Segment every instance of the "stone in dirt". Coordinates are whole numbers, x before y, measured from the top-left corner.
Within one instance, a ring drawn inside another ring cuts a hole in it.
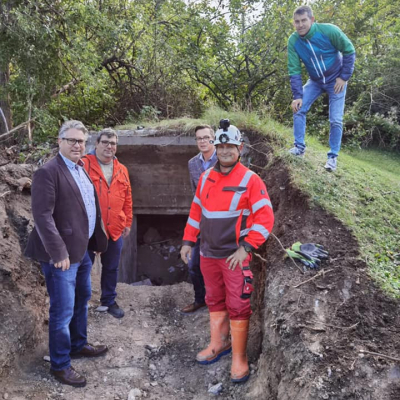
[[[132,389],[131,389],[128,396],[128,400],[135,400],[141,397],[142,397],[142,393],[140,389],[136,388]]]
[[[222,382],[217,384],[212,386],[208,389],[208,393],[210,393],[214,395],[218,395],[222,392],[223,388]]]

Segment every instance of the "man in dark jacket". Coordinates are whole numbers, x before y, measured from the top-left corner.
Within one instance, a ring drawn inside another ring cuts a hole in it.
[[[342,124],[347,84],[354,70],[355,54],[354,46],[348,38],[336,25],[316,23],[311,8],[307,6],[302,6],[295,9],[293,17],[296,31],[290,37],[288,41],[288,69],[293,97],[291,105],[294,115],[294,146],[289,152],[296,156],[303,156],[306,148],[305,142],[306,116],[312,104],[325,91],[329,97],[329,114],[330,128],[328,160],[325,165],[325,170],[334,171],[337,167],[337,158],[340,149],[343,129]],[[301,61],[305,66],[310,78],[303,88],[301,76]]]
[[[92,182],[84,170],[81,158],[84,152],[87,135],[87,130],[81,122],[72,120],[64,123],[60,129],[58,138],[59,154],[47,163],[34,174],[32,185],[32,210],[35,226],[29,237],[25,255],[40,262],[50,299],[49,320],[49,344],[52,375],[63,384],[79,387],[85,386],[87,380],[71,367],[71,357],[95,357],[105,354],[108,350],[106,345],[93,346],[87,343],[87,321],[88,301],[91,296],[91,282],[90,275],[92,263],[87,252],[88,247],[94,251],[104,252],[107,247],[107,238],[103,228],[98,200]]]

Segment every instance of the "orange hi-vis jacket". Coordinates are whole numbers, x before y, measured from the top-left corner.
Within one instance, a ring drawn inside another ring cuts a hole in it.
[[[99,199],[102,217],[106,232],[108,237],[115,241],[120,237],[125,227],[131,227],[133,217],[132,202],[132,195],[130,182],[127,168],[123,165],[114,156],[113,174],[110,186],[104,176],[95,154],[88,154],[81,159],[84,161],[84,167],[88,173],[94,185]]]
[[[203,173],[200,178],[190,212],[187,224],[184,231],[183,244],[194,246],[199,232],[201,237],[200,251],[204,257],[217,258],[226,258],[235,252],[240,245],[246,245],[253,249],[257,249],[268,237],[273,227],[274,217],[271,203],[265,185],[259,176],[238,162],[228,174],[224,174],[219,171],[219,164]]]

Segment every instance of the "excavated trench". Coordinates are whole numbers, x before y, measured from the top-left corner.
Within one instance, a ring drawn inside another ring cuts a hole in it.
[[[248,352],[253,374],[249,382],[232,390],[221,398],[282,400],[305,399],[381,399],[394,400],[400,398],[400,369],[395,360],[366,354],[360,357],[360,350],[397,356],[400,352],[400,320],[398,303],[384,295],[367,276],[366,266],[359,258],[357,242],[348,229],[334,217],[318,207],[292,184],[288,171],[282,161],[273,157],[267,138],[255,132],[245,132],[248,139],[247,154],[244,160],[266,183],[274,209],[276,221],[272,237],[259,250],[253,261],[256,289],[252,299],[253,311],[248,346]],[[130,171],[135,218],[130,237],[125,241],[120,268],[120,282],[138,285],[147,284],[164,286],[188,280],[187,269],[179,258],[179,246],[192,198],[187,167],[187,160],[197,153],[193,138],[174,132],[137,131],[120,133],[118,158]],[[0,350],[0,376],[7,376],[19,354],[29,351],[43,334],[43,320],[46,314],[43,280],[37,270],[21,256],[20,246],[32,224],[29,208],[29,194],[23,192],[15,194],[15,202],[1,201],[0,216],[3,221],[0,256],[0,299],[1,337],[5,337],[7,346]],[[297,240],[322,244],[329,250],[330,258],[323,266],[324,273],[303,270],[284,258],[282,247],[287,247]],[[189,335],[171,335],[162,353],[174,369],[184,361],[175,355],[193,354],[193,338]],[[6,190],[6,175],[16,178],[31,175],[30,168],[17,172],[0,167],[1,190]],[[174,312],[177,304],[171,303],[166,309],[179,324],[179,319]],[[175,398],[189,399],[202,397],[183,395]]]

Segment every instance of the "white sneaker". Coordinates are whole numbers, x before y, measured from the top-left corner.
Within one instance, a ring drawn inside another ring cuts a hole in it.
[[[336,170],[337,168],[337,157],[329,157],[325,165],[325,169],[330,172],[332,172]]]
[[[295,156],[299,157],[303,157],[305,152],[305,151],[295,146],[296,147],[291,148],[289,151],[289,153]]]

